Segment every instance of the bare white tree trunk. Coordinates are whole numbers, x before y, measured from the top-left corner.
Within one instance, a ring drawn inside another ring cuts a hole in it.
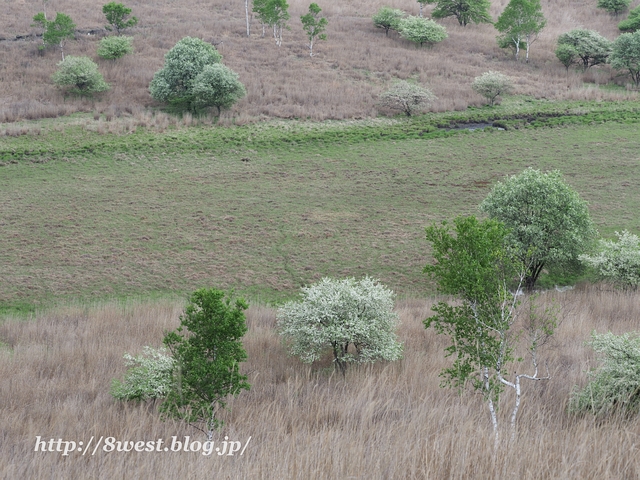
[[[247,37],[250,37],[250,27],[249,8],[249,0],[245,0],[245,4],[246,22],[246,29]]]

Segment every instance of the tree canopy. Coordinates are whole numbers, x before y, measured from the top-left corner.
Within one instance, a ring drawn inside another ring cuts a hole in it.
[[[640,87],[640,30],[632,33],[622,33],[613,43],[611,53],[608,59],[609,62],[614,69],[628,71],[636,87]]]
[[[399,22],[405,15],[404,11],[397,9],[393,9],[386,6],[379,9],[378,11],[372,18],[374,24],[377,28],[381,28],[385,30],[385,34],[388,36],[389,30],[398,30]]]
[[[618,27],[620,31],[627,32],[634,32],[640,29],[640,5],[630,11],[627,19],[626,19],[619,23]]]
[[[381,106],[394,110],[399,110],[409,117],[416,113],[425,109],[436,97],[431,91],[416,84],[402,80],[397,82],[390,88],[380,95],[380,102]]]
[[[58,65],[58,70],[53,74],[52,79],[55,84],[66,92],[82,96],[88,96],[108,90],[110,88],[98,70],[98,66],[88,57],[78,57],[69,55],[62,61]]]
[[[205,66],[200,74],[196,77],[192,91],[196,107],[199,108],[216,107],[219,115],[222,109],[231,107],[235,103],[247,94],[243,85],[239,80],[237,74],[227,67],[221,64],[214,64]]]
[[[526,290],[532,290],[542,271],[545,266],[564,265],[577,261],[579,255],[588,251],[592,245],[597,233],[590,216],[587,205],[572,188],[563,181],[561,173],[557,170],[545,173],[529,168],[520,174],[513,176],[502,182],[498,182],[480,205],[480,209],[491,218],[502,221],[509,230],[508,241],[522,263],[527,266],[525,284]]]
[[[432,12],[432,17],[436,19],[444,18],[452,16],[455,16],[461,26],[465,26],[470,23],[493,23],[489,11],[491,4],[489,0],[432,0],[428,3],[436,3],[436,7]]]
[[[132,10],[121,3],[111,2],[104,5],[101,11],[104,13],[109,24],[105,28],[110,31],[115,29],[119,36],[122,30],[134,26],[138,23],[138,19],[134,16],[127,19],[127,17],[131,14]]]
[[[524,43],[526,50],[526,62],[529,62],[529,56],[530,46],[537,38],[539,33],[546,25],[546,20],[543,15],[540,0],[511,0],[495,24],[496,29],[502,34],[498,39],[500,45],[509,47],[514,49],[516,61],[518,59],[521,46]]]
[[[594,31],[583,29],[575,29],[559,36],[557,43],[558,47],[562,45],[566,45],[562,51],[564,58],[569,58],[568,52],[572,52],[575,59],[579,58],[582,63],[583,71],[592,66],[606,63],[609,55],[611,51],[612,43],[598,33]]]
[[[445,27],[429,19],[415,16],[410,16],[401,20],[398,25],[398,29],[402,37],[420,45],[421,46],[426,45],[430,46],[440,42],[448,37]]]
[[[316,37],[320,40],[326,40],[326,35],[324,32],[328,23],[327,19],[323,17],[319,17],[321,10],[319,6],[315,3],[311,3],[307,14],[301,16],[301,21],[303,25],[303,29],[309,41],[310,56],[313,56],[313,47]]]

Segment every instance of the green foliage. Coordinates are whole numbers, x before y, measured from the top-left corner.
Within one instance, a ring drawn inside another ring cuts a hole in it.
[[[599,354],[602,363],[600,367],[589,372],[590,381],[582,390],[574,389],[569,405],[569,411],[576,413],[584,413],[589,412],[598,416],[603,416],[619,412],[625,414],[637,414],[640,410],[640,337],[637,333],[616,335],[610,332],[600,335],[593,331],[592,339],[588,344]]]
[[[619,23],[618,27],[620,31],[627,32],[634,32],[640,29],[640,6],[635,7],[637,8],[632,9],[629,13],[628,18]]]
[[[318,17],[321,10],[319,6],[315,3],[310,4],[308,13],[300,17],[303,25],[303,29],[305,32],[309,41],[310,56],[313,56],[313,47],[315,39],[326,40],[326,35],[324,32],[328,23],[327,19],[323,17]]]
[[[210,441],[214,430],[223,424],[217,416],[218,409],[225,407],[228,395],[237,395],[244,389],[250,389],[246,376],[240,373],[239,364],[247,359],[241,340],[247,330],[244,312],[249,306],[240,298],[234,301],[222,291],[214,289],[199,289],[192,294],[184,313],[180,318],[181,322],[177,330],[166,334],[164,338],[164,343],[170,351],[175,362],[171,387],[160,409],[164,416],[184,420],[206,433]]]
[[[216,107],[219,115],[223,108],[229,108],[240,99],[244,97],[246,93],[244,86],[238,79],[238,75],[227,67],[221,64],[214,64],[212,65],[206,65],[194,81],[192,93],[194,97],[195,105],[198,108]]]
[[[58,70],[53,74],[52,79],[55,84],[70,93],[89,96],[93,94],[105,91],[109,89],[109,85],[105,82],[103,77],[98,70],[98,66],[89,57],[82,57],[68,56],[58,64]]]
[[[481,76],[475,77],[474,81],[472,84],[472,89],[479,94],[486,97],[492,107],[495,101],[498,96],[509,93],[513,90],[513,86],[510,77],[498,72],[489,71],[482,74]]]
[[[432,13],[432,17],[436,19],[455,16],[461,26],[465,26],[470,23],[493,23],[489,11],[491,4],[489,0],[433,0],[428,3],[436,2],[436,7]]]
[[[598,33],[594,31],[582,29],[575,29],[559,36],[557,43],[558,47],[562,45],[566,45],[573,48],[577,57],[582,61],[583,71],[592,66],[606,63],[608,57],[611,51],[612,43]],[[568,68],[565,62],[568,58],[568,49],[562,50],[564,59],[563,64]]]
[[[219,64],[222,58],[212,45],[196,38],[185,37],[176,44],[165,56],[164,66],[156,72],[149,86],[151,97],[158,101],[171,103],[176,106],[191,111],[196,111],[196,101],[193,91],[196,78],[203,72],[205,66]]]
[[[394,110],[399,110],[406,114],[408,117],[415,113],[425,109],[436,97],[431,91],[418,85],[404,81],[399,81],[393,85],[390,89],[380,95],[380,103],[382,107],[388,108]]]
[[[281,46],[282,40],[282,30],[286,27],[286,23],[290,18],[288,11],[289,4],[285,0],[254,0],[253,5],[253,11],[262,23],[269,26],[273,29],[273,33],[277,46]]]
[[[120,3],[112,2],[104,5],[101,11],[104,13],[109,24],[105,28],[111,32],[114,28],[119,36],[122,30],[134,26],[138,23],[138,19],[134,16],[128,19],[126,18],[132,13],[131,9]]]
[[[114,379],[110,392],[113,397],[119,400],[129,400],[142,401],[165,398],[169,391],[171,383],[171,376],[174,365],[174,359],[168,354],[167,348],[155,349],[149,346],[145,346],[141,355],[134,357],[127,353],[124,356],[125,365],[128,369],[122,381]]]
[[[597,7],[604,9],[608,12],[613,15],[617,15],[622,12],[627,10],[632,0],[598,0]]]
[[[627,70],[631,76],[636,87],[640,87],[640,30],[633,33],[622,33],[613,43],[612,50],[610,55],[608,61],[614,69],[621,70]]]
[[[436,23],[432,20],[414,16],[410,16],[399,21],[398,29],[401,36],[406,39],[418,44],[421,46],[425,44],[430,46],[443,40],[448,37],[445,27]]]
[[[97,53],[101,58],[108,59],[117,59],[133,52],[133,48],[132,43],[133,37],[121,36],[113,36],[111,37],[106,37],[101,40],[98,48]]]
[[[344,375],[348,364],[353,363],[372,362],[380,359],[390,361],[401,359],[402,345],[397,339],[395,332],[397,316],[394,310],[394,293],[368,276],[359,281],[352,278],[337,280],[326,278],[311,286],[302,288],[302,300],[289,302],[282,306],[277,313],[279,333],[289,341],[291,355],[299,356],[303,362],[310,363],[319,359],[329,349],[333,352],[335,368]]]
[[[595,270],[598,277],[602,280],[610,282],[614,285],[628,291],[636,291],[640,283],[640,239],[636,236],[625,230],[621,233],[615,232],[618,239],[617,243],[611,240],[603,239],[599,240],[599,248],[597,253],[592,255],[582,254],[579,258],[583,262]]]
[[[43,47],[54,46],[59,46],[62,56],[63,61],[64,59],[64,52],[63,50],[66,40],[75,36],[75,24],[69,16],[63,13],[57,13],[56,18],[52,21],[47,20],[43,12],[41,12],[33,17],[35,24],[43,28]]]
[[[374,25],[378,28],[384,28],[385,33],[388,37],[389,30],[398,30],[400,21],[404,18],[405,14],[402,10],[389,8],[391,7],[384,6],[378,10],[378,11],[372,18]]]
[[[573,45],[565,44],[559,44],[555,50],[555,54],[558,59],[565,67],[568,71],[569,67],[577,62],[580,57],[577,50]]]
[[[511,293],[510,287],[517,292],[524,278],[525,267],[514,254],[507,241],[509,232],[503,223],[489,218],[481,222],[474,217],[459,217],[454,220],[454,232],[446,221],[440,226],[432,225],[426,229],[426,238],[432,245],[434,263],[425,267],[424,271],[437,282],[440,293],[457,297],[451,304],[440,300],[432,309],[436,314],[424,320],[425,328],[434,327],[437,333],[449,336],[452,342],[445,350],[447,356],[455,356],[453,366],[442,370],[443,385],[461,389],[469,383],[488,402],[497,443],[498,439],[498,424],[496,413],[500,396],[505,386],[515,389],[516,399],[511,416],[512,438],[515,431],[515,423],[520,401],[520,378],[540,380],[538,373],[537,350],[553,333],[556,323],[554,314],[548,309],[542,314],[537,313],[533,299],[528,297],[529,313],[524,332],[513,333],[512,328],[518,316],[520,303],[516,294]],[[515,360],[514,353],[517,341],[525,336],[529,343],[528,348],[535,371],[532,375],[513,373],[513,382],[507,379],[509,365]]]
[[[563,181],[561,173],[557,170],[545,173],[529,168],[519,174],[495,185],[490,193],[480,205],[480,209],[492,218],[503,222],[510,230],[507,240],[522,263],[527,266],[525,285],[527,290],[532,291],[536,282],[545,265],[562,266],[576,261],[579,255],[589,250],[596,235],[596,230],[590,217],[587,205],[572,188]]]
[[[546,20],[543,15],[540,0],[511,0],[495,24],[496,29],[503,35],[498,37],[498,43],[501,48],[514,48],[516,61],[518,59],[520,47],[524,45],[527,52],[527,63],[530,46],[536,39],[541,30],[546,26]]]

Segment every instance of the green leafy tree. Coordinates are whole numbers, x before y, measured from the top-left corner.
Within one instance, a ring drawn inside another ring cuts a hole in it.
[[[106,18],[109,24],[105,28],[110,31],[115,29],[118,35],[120,35],[121,31],[134,26],[138,23],[138,19],[134,16],[127,18],[131,13],[132,9],[127,7],[121,3],[111,2],[104,5],[102,11]]]
[[[498,96],[509,93],[513,90],[513,86],[510,77],[498,72],[489,71],[482,74],[481,76],[475,77],[474,81],[472,84],[472,89],[487,99],[492,107],[495,101]]]
[[[404,38],[422,46],[425,44],[430,46],[440,42],[448,37],[445,27],[436,23],[432,20],[414,16],[410,16],[401,20],[398,26],[400,35]]]
[[[250,389],[246,376],[240,373],[239,364],[246,360],[247,356],[241,341],[247,330],[244,312],[248,307],[242,299],[233,300],[222,291],[214,289],[199,289],[192,294],[184,313],[180,318],[181,322],[177,330],[166,334],[163,342],[170,351],[175,362],[173,370],[171,387],[160,409],[164,416],[184,420],[207,435],[208,440],[212,439],[214,430],[223,424],[217,414],[221,408],[225,408],[229,395],[237,395],[244,389]]]
[[[615,232],[618,239],[617,243],[611,240],[603,239],[599,240],[599,247],[597,253],[591,255],[587,254],[580,255],[579,260],[593,268],[600,279],[609,282],[618,287],[626,291],[636,291],[640,283],[640,239],[636,236],[625,230],[621,233]]]
[[[301,21],[306,35],[309,41],[310,56],[313,56],[313,46],[316,38],[320,40],[326,40],[326,35],[324,32],[328,23],[327,19],[323,17],[319,17],[321,10],[319,6],[315,3],[311,3],[307,14],[301,16]]]
[[[613,15],[617,15],[627,10],[632,0],[598,0],[597,7],[604,9],[608,12]]]
[[[452,16],[456,18],[461,26],[465,26],[470,23],[493,23],[489,11],[491,4],[489,0],[430,0],[430,3],[436,3],[436,7],[432,12],[432,17],[436,19],[445,18]]]
[[[66,92],[83,96],[89,96],[109,89],[109,85],[105,82],[103,77],[98,70],[98,66],[89,57],[78,57],[69,55],[62,61],[58,65],[58,70],[52,75],[52,79],[55,84],[65,90]]]
[[[640,29],[640,6],[635,7],[637,8],[632,9],[629,13],[628,18],[619,23],[618,27],[620,31],[627,32],[634,32]]]
[[[118,59],[133,52],[133,47],[132,45],[133,37],[121,36],[113,36],[109,37],[106,37],[101,40],[98,48],[97,53],[101,58],[113,60],[114,59]]]
[[[222,109],[230,108],[235,103],[247,94],[243,85],[239,80],[237,74],[227,67],[221,64],[214,64],[205,66],[200,74],[195,79],[192,92],[194,97],[195,106],[199,108],[216,107],[219,115]]]
[[[393,9],[386,6],[379,9],[378,11],[372,18],[374,24],[377,28],[381,28],[385,30],[385,34],[388,36],[389,30],[398,30],[399,22],[404,18],[405,14],[402,10],[397,9]]]
[[[288,340],[291,355],[299,356],[303,362],[310,363],[320,359],[329,349],[333,353],[336,370],[345,375],[349,363],[372,362],[378,360],[394,361],[402,357],[402,345],[397,339],[395,332],[397,321],[397,315],[394,311],[394,293],[369,277],[357,281],[352,278],[337,280],[326,278],[314,285],[302,288],[302,300],[285,303],[277,312],[279,333]]]
[[[514,50],[516,60],[518,60],[520,49],[523,43],[526,49],[526,61],[528,64],[529,58],[530,45],[537,39],[539,34],[546,25],[546,20],[543,15],[540,0],[511,0],[495,24],[496,29],[503,35],[498,37],[498,43],[503,49],[506,44]]]
[[[628,71],[636,87],[640,87],[640,30],[633,33],[622,33],[613,43],[612,50],[608,60],[612,67],[617,70],[624,70]]]
[[[156,72],[149,86],[151,97],[158,101],[170,103],[174,106],[196,112],[197,106],[193,91],[195,80],[202,72],[205,66],[219,64],[222,58],[212,45],[196,38],[185,37],[176,44],[165,56],[164,66]]]
[[[69,16],[63,13],[57,13],[56,18],[52,21],[47,20],[44,13],[40,12],[33,17],[35,24],[43,29],[43,48],[50,46],[59,46],[63,61],[64,59],[64,46],[67,40],[75,38],[75,24]]]
[[[380,105],[385,108],[402,111],[405,115],[409,117],[418,112],[426,109],[429,105],[436,97],[431,91],[418,85],[404,81],[398,81],[391,88],[380,95]]]
[[[253,7],[254,12],[262,23],[269,26],[273,29],[274,38],[277,46],[281,46],[282,42],[282,30],[287,27],[286,23],[290,18],[288,11],[289,4],[284,0],[254,0]]]
[[[457,297],[452,303],[441,301],[431,308],[436,314],[423,322],[426,328],[434,327],[437,333],[449,336],[452,342],[445,350],[447,356],[454,356],[453,365],[442,372],[443,385],[461,389],[468,385],[483,396],[489,407],[497,448],[499,437],[498,418],[497,413],[501,394],[505,387],[513,388],[515,395],[510,421],[513,440],[520,403],[522,379],[539,380],[550,378],[538,376],[538,350],[554,332],[555,316],[551,310],[538,314],[532,298],[528,299],[528,314],[523,322],[518,323],[526,326],[523,331],[515,331],[516,322],[521,315],[521,305],[517,293],[524,280],[526,268],[512,252],[507,241],[509,231],[501,222],[490,219],[480,222],[474,217],[459,217],[454,220],[453,231],[446,221],[441,226],[433,225],[426,229],[426,238],[432,244],[434,264],[425,266],[424,272],[437,282],[440,293]],[[532,374],[508,372],[515,360],[514,354],[519,340],[526,341],[532,364]]]
[[[524,285],[527,291],[532,291],[540,275],[545,267],[569,265],[577,261],[579,255],[590,250],[597,233],[590,217],[587,205],[572,188],[563,181],[561,173],[557,170],[545,173],[529,168],[520,174],[509,178],[503,182],[498,182],[480,205],[480,210],[489,215],[489,217],[503,222],[509,230],[508,241],[521,263],[527,267]]]
[[[575,53],[582,63],[584,70],[592,66],[606,63],[612,47],[612,42],[603,37],[598,33],[594,31],[582,29],[575,29],[559,36],[557,43],[558,47],[562,45],[567,45],[575,50]]]
[[[632,414],[640,414],[640,336],[636,333],[626,333],[619,336],[609,332],[601,335],[593,331],[592,339],[588,344],[599,354],[601,363],[599,367],[589,372],[590,382],[582,389],[574,389],[569,404],[569,411],[575,413],[585,413],[589,412],[597,416],[604,416],[615,413]]]
[[[126,352],[124,356],[125,366],[129,367],[122,381],[114,379],[110,392],[113,397],[119,400],[142,401],[165,398],[169,391],[171,384],[171,377],[175,361],[168,353],[167,348],[155,349],[149,346],[145,346],[141,355],[134,357]]]
[[[565,44],[559,44],[555,50],[555,54],[558,59],[565,67],[568,73],[569,67],[579,61],[580,57],[577,50],[573,45]]]

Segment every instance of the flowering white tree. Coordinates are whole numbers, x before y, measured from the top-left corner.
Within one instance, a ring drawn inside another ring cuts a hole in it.
[[[593,255],[580,255],[579,259],[584,263],[595,269],[599,277],[604,281],[608,281],[624,290],[631,291],[636,291],[640,282],[640,240],[637,235],[632,234],[624,229],[622,233],[614,232],[618,238],[618,243],[612,240],[602,239],[599,241],[600,247],[599,252]]]
[[[122,381],[114,379],[112,383],[111,394],[115,398],[121,400],[136,400],[141,401],[159,398],[164,398],[167,394],[171,385],[171,375],[175,361],[166,348],[155,349],[149,346],[145,346],[141,355],[134,357],[126,352],[124,356],[125,365],[129,367]]]
[[[394,293],[373,279],[366,277],[358,281],[353,278],[338,280],[326,278],[314,285],[302,288],[302,300],[289,302],[282,306],[277,313],[279,333],[289,340],[290,353],[301,358],[304,363],[310,363],[319,359],[328,349],[333,352],[335,366],[344,376],[349,363],[360,363],[381,360],[393,361],[402,357],[402,344],[398,341],[395,331],[398,316],[394,311]]]
[[[488,99],[491,106],[493,106],[496,99],[500,95],[509,93],[514,89],[510,77],[498,72],[488,71],[477,77],[475,77],[472,87],[474,91]]]

